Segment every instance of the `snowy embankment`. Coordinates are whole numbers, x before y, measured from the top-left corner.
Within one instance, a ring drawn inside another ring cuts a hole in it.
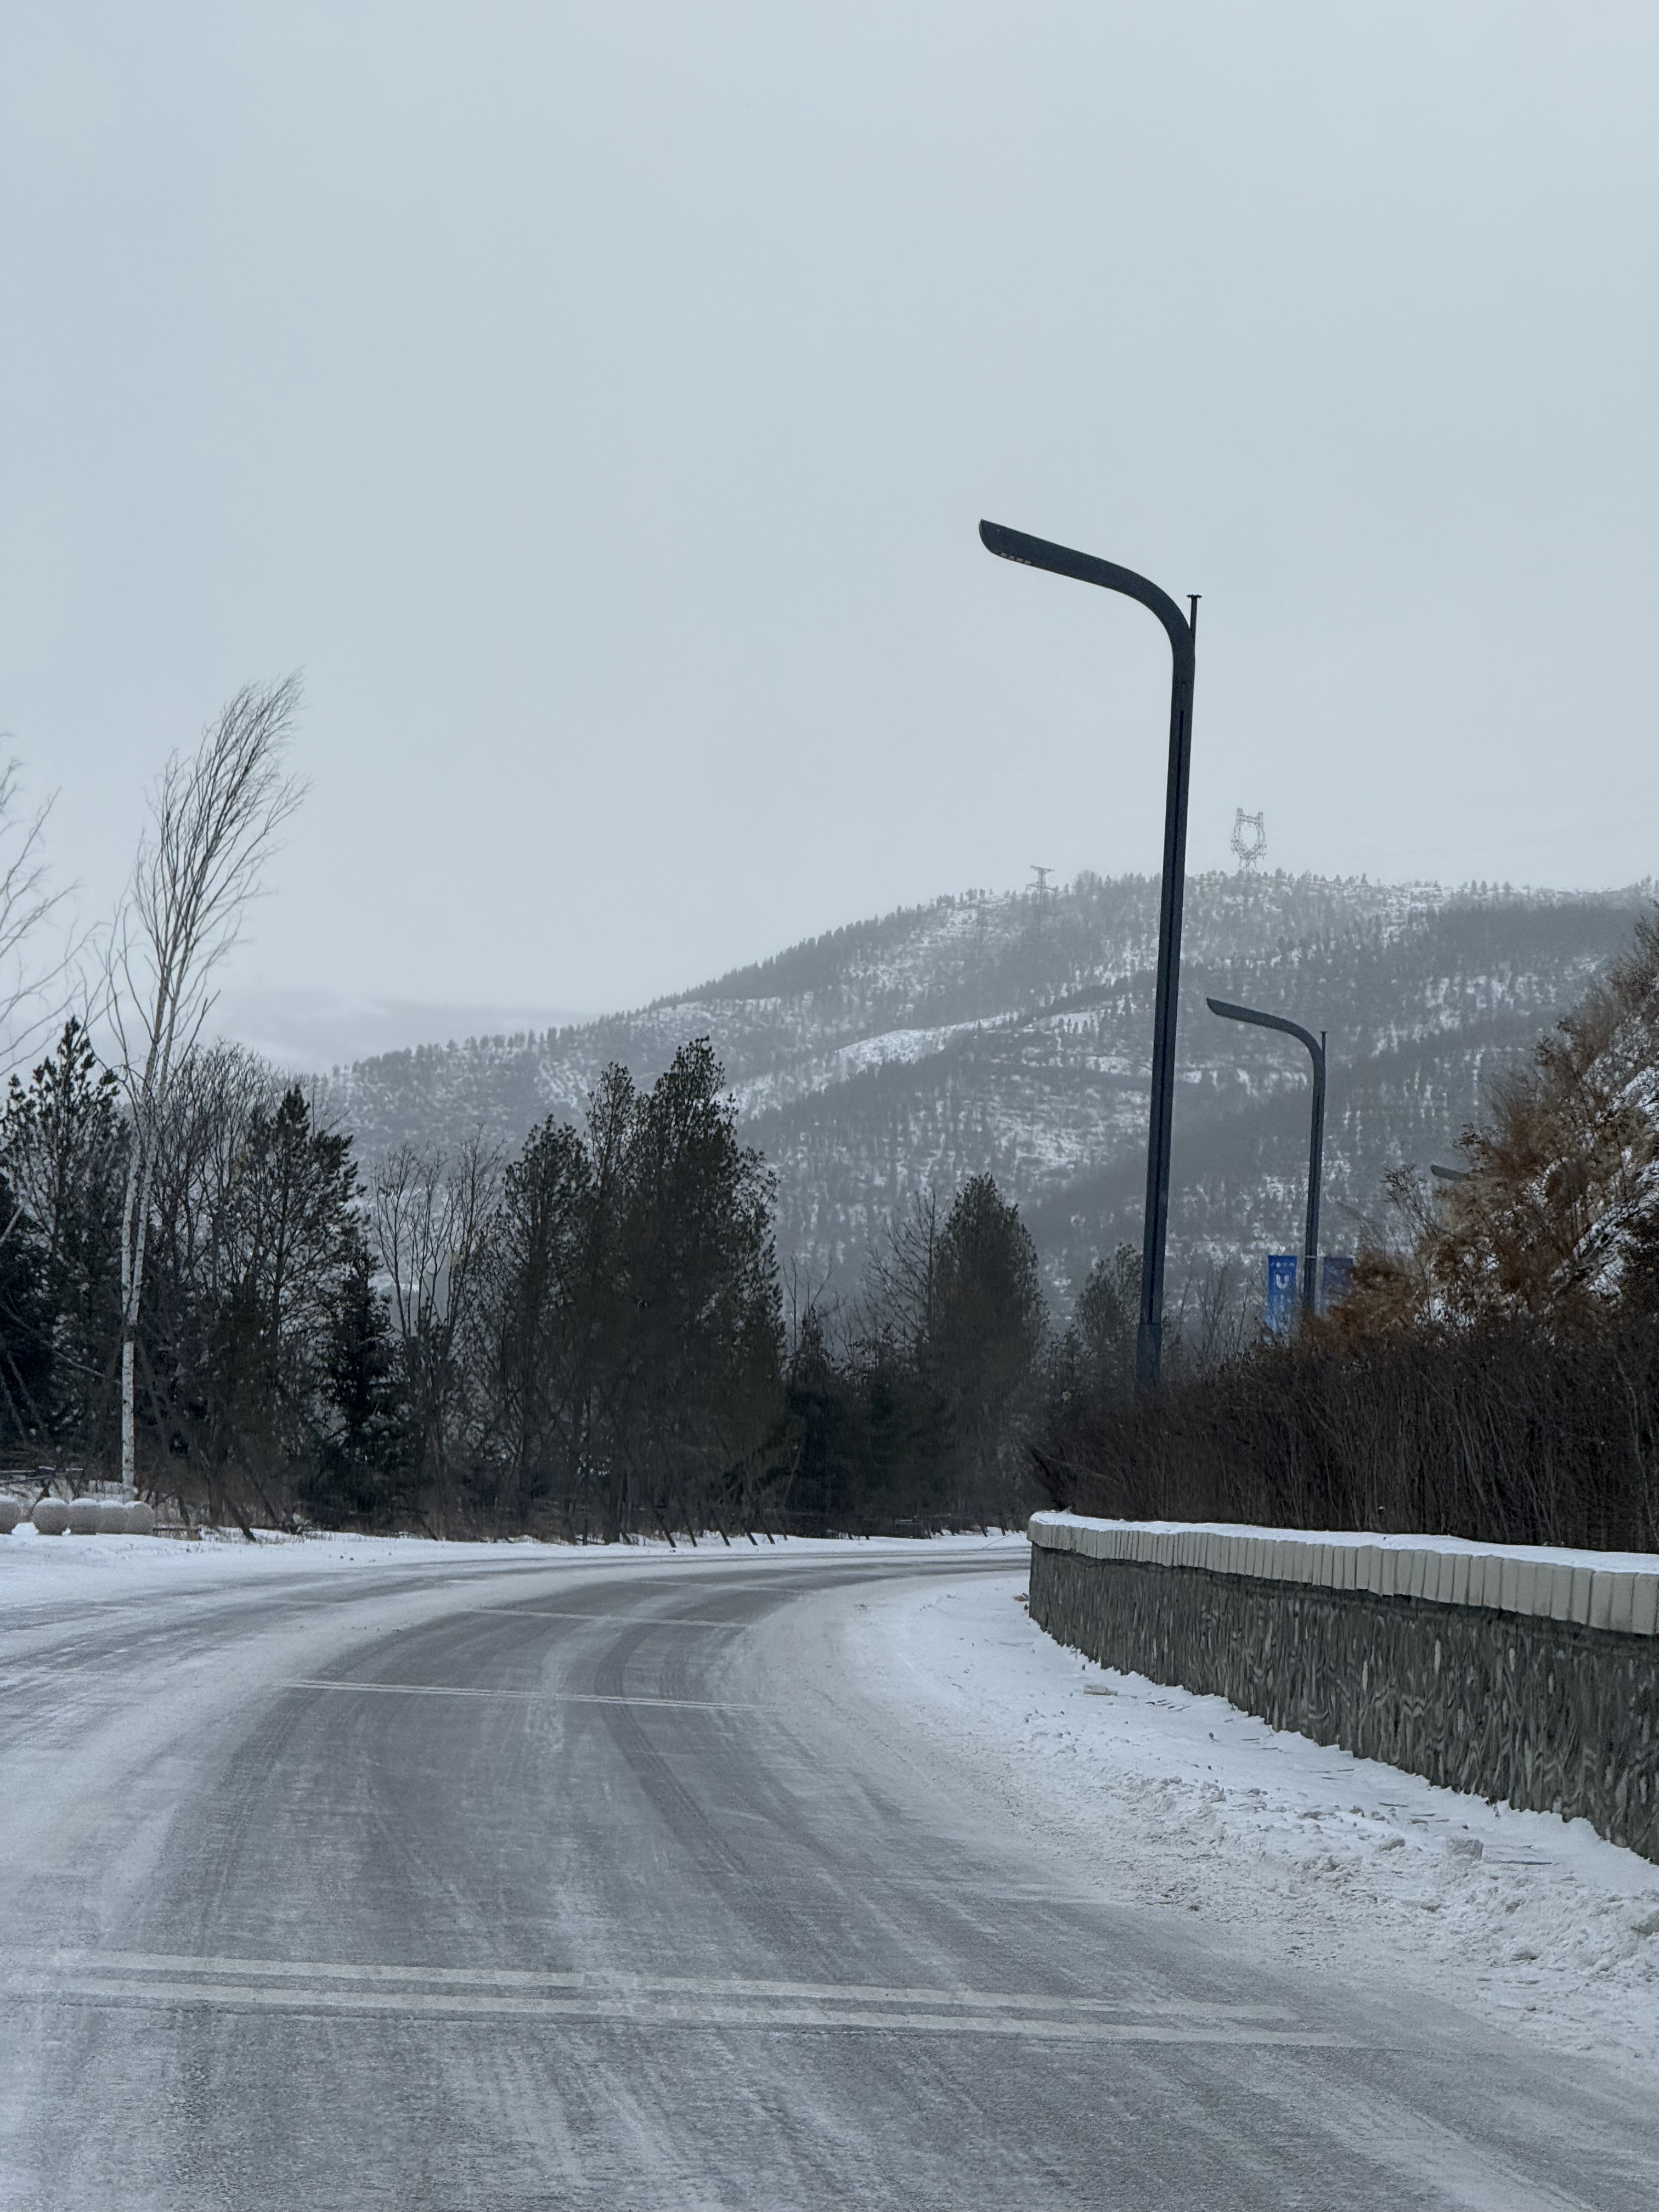
[[[1496,1807],[1269,1727],[1227,1704],[1103,1668],[1055,1644],[1025,1618],[1023,1574],[874,1592],[836,1620],[821,1619],[824,1662],[845,1676],[890,1747],[908,1740],[940,1777],[1027,1827],[1081,1879],[1122,1902],[1192,1911],[1228,1946],[1257,1950],[1266,1961],[1416,1989],[1484,2020],[1659,2083],[1659,1867],[1596,1837],[1587,1823]]]
[[[0,1606],[139,1595],[144,1592],[257,1583],[295,1573],[391,1571],[404,1573],[516,1567],[619,1569],[628,1565],[742,1559],[786,1560],[818,1555],[842,1562],[865,1558],[915,1559],[922,1548],[913,1538],[786,1538],[774,1541],[703,1535],[693,1545],[683,1536],[672,1546],[659,1539],[642,1539],[623,1545],[568,1546],[526,1538],[486,1542],[325,1533],[294,1537],[261,1531],[252,1542],[239,1532],[212,1531],[191,1541],[168,1536],[42,1536],[26,1522],[0,1540]],[[1024,1537],[971,1535],[933,1537],[924,1547],[929,1556],[952,1548],[978,1558],[992,1545],[1026,1550]]]

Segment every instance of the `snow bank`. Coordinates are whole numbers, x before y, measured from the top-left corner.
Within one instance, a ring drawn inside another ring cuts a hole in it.
[[[1054,1848],[1076,1880],[1129,1903],[1191,1911],[1231,1947],[1352,1980],[1357,1971],[1417,1990],[1557,2049],[1592,2057],[1659,2085],[1659,1869],[1575,1822],[1486,1803],[1269,1727],[1226,1704],[1102,1668],[1056,1645],[1026,1620],[1023,1577],[977,1577],[874,1593],[836,1623],[837,1657],[858,1705],[977,1803],[991,1802]]]
[[[525,1538],[491,1542],[438,1540],[412,1536],[379,1537],[331,1533],[290,1536],[259,1531],[252,1543],[239,1532],[210,1531],[197,1540],[152,1535],[43,1536],[27,1522],[0,1540],[0,1610],[28,1605],[270,1582],[298,1573],[453,1576],[458,1572],[587,1566],[611,1572],[637,1565],[749,1559],[757,1565],[808,1557],[912,1559],[951,1552],[974,1558],[995,1547],[1025,1553],[1022,1536],[945,1535],[922,1541],[908,1539],[783,1538],[772,1542],[734,1537],[728,1549],[717,1535],[670,1545],[659,1539],[616,1545],[572,1546]]]

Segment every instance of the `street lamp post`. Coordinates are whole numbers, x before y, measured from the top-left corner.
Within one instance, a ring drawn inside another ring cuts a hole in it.
[[[1304,1314],[1313,1315],[1317,1306],[1316,1279],[1319,1246],[1319,1222],[1326,1084],[1325,1032],[1321,1032],[1317,1041],[1309,1030],[1284,1018],[1208,998],[1206,1003],[1215,1015],[1285,1033],[1298,1040],[1310,1054],[1313,1077],[1308,1191],[1305,1223],[1302,1303]]]
[[[1136,1373],[1138,1384],[1150,1388],[1159,1380],[1167,1233],[1176,1019],[1184,883],[1197,596],[1189,599],[1190,619],[1161,588],[1127,568],[982,520],[979,531],[987,550],[1002,558],[1089,583],[1130,597],[1153,611],[1167,632],[1172,653],[1172,687],[1155,1006],[1151,1113]]]

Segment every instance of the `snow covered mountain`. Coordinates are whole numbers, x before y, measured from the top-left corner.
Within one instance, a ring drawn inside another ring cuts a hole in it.
[[[542,1117],[579,1118],[595,1077],[614,1060],[648,1082],[688,1037],[707,1034],[723,1060],[746,1131],[779,1172],[779,1255],[807,1281],[850,1288],[889,1217],[929,1184],[944,1196],[966,1176],[988,1168],[1022,1208],[1062,1296],[1097,1253],[1140,1236],[1157,917],[1156,880],[1086,877],[1057,891],[960,895],[838,930],[676,998],[580,1026],[391,1053],[336,1072],[321,1088],[367,1156],[399,1141],[450,1146],[477,1132],[512,1150]],[[1212,1017],[1206,994],[1285,1013],[1329,1037],[1325,1245],[1351,1249],[1363,1218],[1378,1215],[1389,1169],[1449,1157],[1493,1078],[1516,1065],[1629,937],[1652,888],[1570,895],[1243,874],[1192,878],[1187,896],[1172,1205],[1171,1286],[1208,1261],[1298,1245],[1306,1161],[1308,1066],[1294,1042]]]

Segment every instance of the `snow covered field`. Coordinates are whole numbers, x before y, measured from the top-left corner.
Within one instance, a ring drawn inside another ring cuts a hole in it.
[[[1393,1980],[1558,2049],[1583,2054],[1659,2085],[1659,1867],[1597,1838],[1586,1824],[1493,1806],[1269,1727],[1226,1704],[1103,1668],[1057,1645],[1025,1617],[1023,1572],[871,1594],[823,1632],[892,1741],[919,1739],[917,1753],[969,1784],[977,1799],[1030,1826],[1065,1863],[1123,1901],[1192,1911],[1228,1942],[1316,1971]]]

